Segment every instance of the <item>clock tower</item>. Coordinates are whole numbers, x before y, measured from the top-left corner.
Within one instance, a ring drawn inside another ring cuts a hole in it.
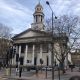
[[[33,23],[31,24],[31,28],[37,30],[44,31],[44,23],[43,25],[44,21],[44,17],[43,8],[41,4],[39,2],[38,4],[35,8],[35,11],[33,15],[34,19]]]

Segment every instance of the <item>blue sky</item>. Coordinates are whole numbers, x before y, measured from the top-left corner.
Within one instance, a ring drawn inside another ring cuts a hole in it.
[[[31,27],[31,23],[33,22],[33,15],[35,6],[38,4],[39,0],[0,0],[0,23],[2,23],[8,26],[13,28],[13,33],[16,34],[17,34],[25,30],[26,30],[26,29]],[[80,16],[80,0],[47,0],[50,2],[51,6],[52,7],[55,14],[55,15],[60,16],[65,14],[70,15],[76,15]],[[52,17],[51,16],[51,12],[49,8],[46,4],[46,0],[41,0],[41,3],[44,9],[45,19],[48,18]]]

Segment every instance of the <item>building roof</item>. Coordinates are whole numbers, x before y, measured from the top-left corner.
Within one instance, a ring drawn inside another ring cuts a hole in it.
[[[38,33],[45,34],[47,36],[52,36],[50,34],[44,31],[36,30],[30,28],[18,34],[13,37],[12,38],[12,39],[17,38],[17,37],[30,31],[37,32]]]

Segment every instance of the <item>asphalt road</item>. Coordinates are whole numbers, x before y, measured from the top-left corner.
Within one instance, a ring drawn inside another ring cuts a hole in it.
[[[29,71],[31,72],[27,71],[23,71],[22,73],[22,77],[20,79],[18,76],[18,72],[16,76],[16,71],[14,70],[12,70],[11,75],[11,77],[7,76],[8,77],[4,76],[5,72],[5,69],[4,69],[0,71],[0,80],[46,80],[51,80],[52,75],[51,77],[51,71],[48,71],[47,78],[47,79],[46,78],[46,74],[44,70],[41,74],[41,72],[40,70],[37,76],[35,73],[35,71]],[[79,73],[78,68],[75,68],[72,73],[69,68],[63,76],[61,73],[60,78],[60,80],[69,80],[69,78],[73,76],[78,75],[80,76],[80,71]],[[58,72],[56,70],[55,75],[55,80],[59,80],[58,77],[59,79],[58,75]]]

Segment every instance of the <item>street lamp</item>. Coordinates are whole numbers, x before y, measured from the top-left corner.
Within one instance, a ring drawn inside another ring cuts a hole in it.
[[[46,3],[49,7],[51,9],[52,15],[52,32],[51,30],[52,36],[51,34],[52,38],[52,45],[51,43],[52,47],[52,51],[51,58],[52,70],[52,80],[54,80],[54,53],[53,48],[54,50],[53,41],[53,15],[54,13],[51,7],[49,2],[47,0]],[[55,18],[56,19],[57,19],[56,15]]]

